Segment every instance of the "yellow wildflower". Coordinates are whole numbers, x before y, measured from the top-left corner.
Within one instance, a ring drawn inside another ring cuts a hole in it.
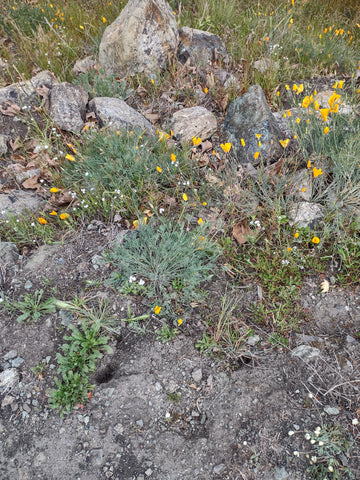
[[[103,23],[106,23],[107,20],[106,19],[103,15],[102,18]]]
[[[262,135],[263,134],[256,134],[254,135],[258,138],[256,139],[260,139]]]
[[[298,238],[299,236],[299,232],[296,232],[294,235],[295,238]]]
[[[303,99],[302,106],[304,108],[308,108],[308,106],[309,106],[311,102],[309,96],[307,96]]]
[[[280,140],[280,143],[284,149],[287,148],[288,145],[290,140],[288,139],[284,139],[286,140]]]
[[[176,161],[176,155],[175,154],[171,154],[170,158],[171,156],[171,161],[174,162]]]
[[[162,171],[162,168],[159,166],[156,167],[156,168],[159,173],[163,172]]]
[[[52,193],[57,193],[59,190],[59,188],[53,187],[50,189],[51,194]]]
[[[224,143],[226,144],[222,144],[220,145],[224,152],[227,153],[229,152],[232,146],[231,143]]]
[[[186,194],[187,193],[183,193],[182,197],[185,202],[189,201],[188,200],[188,198]]]
[[[291,246],[290,248],[289,246],[287,249],[288,252],[291,252],[292,250]]]
[[[241,144],[244,148],[245,145],[245,142],[243,138],[241,138],[240,142],[241,140]]]
[[[312,243],[316,244],[320,243],[320,241],[319,237],[315,237],[317,236],[313,237],[312,242]]]
[[[39,217],[38,220],[39,223],[43,225],[46,225],[48,223],[47,220],[41,217]]]
[[[57,212],[53,210],[53,211],[49,213],[49,215],[56,216],[57,214]]]
[[[315,166],[313,169],[313,174],[314,178],[316,178],[321,175],[323,174],[322,170],[321,168],[317,169]]]
[[[65,157],[66,159],[73,162],[74,160],[75,162],[75,157],[73,155],[69,154],[68,153]]]
[[[329,127],[325,127],[324,132],[325,135],[328,134],[329,131]]]
[[[314,107],[316,111],[318,111],[320,107],[320,106],[317,100],[315,100],[314,103]]]
[[[296,118],[296,123],[300,124],[298,123],[300,123],[300,118]]]
[[[204,89],[204,93],[207,94],[208,93],[208,89],[206,86]]]
[[[309,160],[307,164],[307,168],[311,168],[311,161]]]
[[[183,321],[180,317],[177,322],[179,327],[180,326],[181,326],[183,322]]]
[[[330,109],[328,108],[322,108],[324,109],[320,109],[321,116],[324,122],[328,121],[327,120],[328,115],[330,111]]]
[[[201,218],[199,218],[197,222],[199,225],[203,224],[203,219]]]
[[[259,156],[259,152],[258,151],[254,153],[254,159],[257,160]]]
[[[200,137],[194,137],[192,138],[193,144],[194,146],[198,146],[201,142],[202,144],[202,141]]]
[[[69,214],[67,213],[64,213],[60,214],[60,219],[63,220],[67,219],[69,216]]]
[[[162,307],[156,305],[154,310],[155,314],[159,314],[161,310]]]

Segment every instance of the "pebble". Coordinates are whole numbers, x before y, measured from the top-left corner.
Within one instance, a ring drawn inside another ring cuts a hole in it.
[[[15,368],[19,367],[20,365],[24,363],[24,359],[22,357],[18,357],[16,358],[10,362],[12,367]]]
[[[324,412],[328,414],[329,415],[338,415],[340,412],[339,408],[336,406],[332,407],[328,405],[324,407]]]
[[[219,464],[215,466],[214,466],[213,470],[214,474],[219,475],[223,473],[225,471],[226,467],[222,462],[221,464]]]
[[[191,374],[192,377],[195,382],[200,382],[202,379],[202,371],[199,367],[199,369],[195,369]]]
[[[16,358],[18,354],[16,350],[10,350],[8,353],[3,356],[3,359],[6,361]]]
[[[149,468],[145,471],[145,475],[149,477],[152,475],[153,471],[151,468]]]
[[[308,345],[300,345],[292,350],[291,355],[297,357],[301,359],[305,362],[307,362],[311,360],[320,356],[320,351],[318,348],[312,347]]]
[[[29,280],[27,280],[24,285],[24,288],[27,290],[31,289],[33,285],[31,281]]]
[[[255,346],[261,339],[260,340],[260,336],[256,335],[249,337],[247,341],[247,344],[251,346]]]
[[[144,425],[142,420],[141,419],[136,421],[136,425],[140,427],[141,429],[143,426]]]

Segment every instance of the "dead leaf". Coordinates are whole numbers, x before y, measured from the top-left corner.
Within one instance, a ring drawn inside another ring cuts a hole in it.
[[[329,291],[330,285],[329,281],[327,281],[326,279],[320,284],[321,286],[321,293],[327,293]]]
[[[63,206],[68,205],[70,204],[75,205],[77,202],[71,194],[67,191],[63,192],[61,192],[60,195],[58,193],[57,195],[53,194],[51,198],[51,203],[57,206]]]
[[[176,203],[176,199],[173,197],[167,196],[169,195],[164,195],[163,199],[164,203],[165,203],[169,205],[175,205]]]
[[[25,180],[22,184],[22,186],[26,189],[37,189],[41,188],[41,183],[38,182],[39,178],[39,175],[36,175],[32,177]]]
[[[152,123],[154,123],[160,119],[160,115],[156,113],[152,113],[148,112],[150,113],[144,113],[144,117],[149,121]]]
[[[49,110],[50,106],[50,98],[49,100],[50,93],[50,89],[48,88],[44,85],[43,85],[36,88],[36,91],[41,98],[42,96],[43,101],[43,105],[45,108],[45,109]]]
[[[212,149],[212,142],[208,141],[210,140],[206,140],[201,143],[201,149],[202,153],[204,153]]]
[[[227,94],[220,100],[220,104],[223,111],[225,112],[225,111],[227,107],[229,98]]]
[[[6,101],[6,109],[2,108],[1,104],[0,107],[0,111],[3,115],[10,116],[14,116],[18,114],[21,110],[21,108],[16,104],[8,101],[7,103]]]
[[[18,138],[14,139],[16,140],[10,139],[9,144],[12,149],[14,152],[20,148],[21,144],[19,140],[19,136]]]
[[[239,223],[234,226],[232,234],[235,239],[239,244],[243,244],[247,242],[252,233],[251,229],[248,226],[246,221],[241,222],[243,223]]]

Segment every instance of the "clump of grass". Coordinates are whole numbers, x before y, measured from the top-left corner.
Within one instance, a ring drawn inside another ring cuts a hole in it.
[[[115,248],[106,257],[115,269],[109,282],[116,288],[121,289],[126,282],[132,277],[143,279],[147,288],[146,295],[156,304],[168,307],[172,301],[188,307],[192,301],[203,299],[204,294],[199,289],[200,284],[210,278],[214,273],[218,256],[220,252],[217,246],[206,237],[203,230],[199,227],[192,231],[187,231],[184,224],[176,225],[170,222],[164,222],[158,225],[154,221],[147,225],[140,225],[137,230],[125,238],[124,242]]]
[[[188,157],[186,150],[180,151],[168,147],[165,140],[157,137],[150,137],[139,131],[127,133],[121,132],[112,132],[107,135],[102,131],[88,137],[88,142],[83,153],[79,155],[80,161],[72,162],[66,165],[61,179],[67,186],[75,191],[79,200],[78,208],[88,217],[98,213],[107,218],[111,218],[116,211],[126,218],[137,218],[143,216],[141,212],[145,210],[156,211],[161,200],[165,194],[173,194],[179,188],[179,184],[186,183],[191,186],[194,181],[193,176],[197,176],[195,166]]]
[[[125,80],[119,81],[115,75],[105,75],[103,71],[96,72],[95,70],[90,70],[89,72],[80,74],[74,79],[73,83],[84,87],[88,92],[91,98],[98,97],[105,97],[120,98],[125,100],[132,94],[133,90],[128,88]]]

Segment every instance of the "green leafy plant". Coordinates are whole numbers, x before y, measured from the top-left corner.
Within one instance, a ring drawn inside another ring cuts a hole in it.
[[[160,330],[158,334],[158,339],[162,341],[164,343],[166,343],[173,340],[179,332],[180,331],[176,328],[171,328],[170,326],[166,325],[164,325]]]
[[[61,374],[61,379],[55,378],[57,389],[53,389],[50,393],[50,398],[49,403],[51,407],[56,409],[62,414],[66,413],[72,410],[75,405],[84,403],[88,397],[88,393],[95,387],[89,383],[89,375],[95,371],[97,360],[103,357],[103,352],[111,353],[112,349],[107,344],[109,337],[100,334],[101,324],[97,321],[88,326],[83,321],[81,330],[72,325],[68,326],[73,333],[69,336],[63,338],[68,341],[61,347],[63,354],[57,353],[57,359],[59,366],[57,372]]]
[[[181,399],[181,393],[175,392],[168,392],[167,395],[169,401],[175,403],[179,403]]]
[[[44,290],[36,290],[32,295],[31,293],[25,294],[23,300],[18,302],[14,301],[10,303],[6,300],[2,305],[2,308],[15,312],[21,312],[21,314],[17,316],[17,322],[33,321],[37,322],[43,314],[56,313],[55,298],[51,298],[44,300],[43,299]]]
[[[125,238],[122,243],[105,256],[116,269],[109,282],[116,288],[121,289],[131,277],[142,278],[146,281],[147,289],[146,295],[151,298],[155,297],[161,305],[172,300],[176,300],[188,304],[192,301],[202,297],[202,293],[197,290],[200,283],[210,278],[214,271],[216,260],[220,252],[216,245],[204,237],[202,229],[198,228],[193,231],[187,231],[184,225],[175,225],[170,222],[158,224],[152,222],[148,225],[142,225],[134,232]],[[182,289],[173,289],[173,282],[178,283],[181,278]]]

